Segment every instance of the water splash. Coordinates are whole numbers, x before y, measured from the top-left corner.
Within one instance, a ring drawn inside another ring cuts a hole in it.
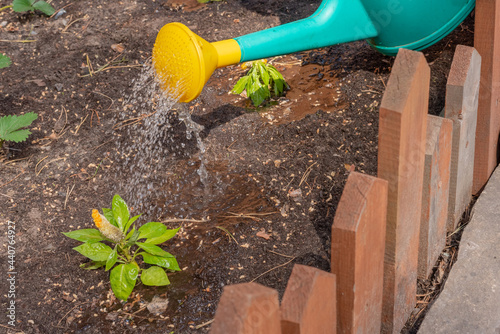
[[[180,84],[167,90],[162,89],[161,84],[150,61],[143,68],[140,74],[133,82],[133,94],[124,102],[124,108],[116,128],[120,129],[121,139],[118,143],[119,158],[124,160],[122,166],[116,176],[119,182],[119,191],[127,200],[132,207],[148,214],[157,215],[162,213],[162,206],[151,204],[147,207],[147,203],[154,203],[157,198],[165,197],[163,187],[167,182],[171,182],[170,178],[179,178],[177,188],[181,188],[184,182],[195,183],[199,181],[204,185],[208,185],[208,175],[205,162],[205,148],[200,134],[204,127],[192,121],[188,106],[184,104],[177,104],[179,93],[184,88]],[[178,175],[172,172],[170,167],[174,164],[176,159],[188,156],[192,153],[188,148],[194,145],[198,148],[200,165],[197,170],[198,180],[192,180],[192,175]]]

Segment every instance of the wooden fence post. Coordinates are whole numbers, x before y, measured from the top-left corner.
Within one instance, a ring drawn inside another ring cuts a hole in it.
[[[453,121],[453,136],[449,202],[447,230],[450,232],[455,230],[464,212],[470,203],[472,196],[472,190],[474,174],[474,159],[479,92],[481,72],[481,56],[473,47],[458,45],[454,57],[447,83],[446,96],[445,117]]]
[[[416,302],[416,292],[418,253],[425,152],[425,139],[426,133],[430,76],[430,69],[422,53],[400,48],[380,106],[379,127],[378,177],[389,181],[386,243],[384,269],[384,288],[382,324],[382,333],[399,333],[413,310]]]
[[[436,116],[427,115],[427,128],[425,162],[425,167],[423,187],[422,209],[420,231],[420,239],[418,265],[418,277],[425,279],[428,277],[433,267],[446,244],[446,239],[448,211],[449,188],[453,121]]]
[[[336,286],[335,275],[310,267],[296,264],[289,279],[283,298],[281,308],[281,314],[282,318],[281,322],[282,334],[335,334],[337,325],[336,318]]]
[[[332,248],[331,261],[332,271],[337,277],[337,333],[343,333],[361,334],[380,333],[381,324],[384,266],[385,237],[387,206],[387,181],[359,173],[353,172],[349,176],[337,209],[332,230]]]
[[[498,141],[500,130],[500,107],[499,103],[500,87],[500,67],[498,60],[500,57],[500,0],[476,0],[474,46],[482,58],[482,63],[477,122],[474,168],[474,174],[473,193],[476,194],[483,188],[497,164]]]
[[[256,283],[244,283],[225,287],[218,306],[213,324],[210,331],[211,334],[281,334],[278,294],[276,290],[268,288]]]

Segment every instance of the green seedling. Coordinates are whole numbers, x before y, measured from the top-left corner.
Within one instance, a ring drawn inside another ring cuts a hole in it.
[[[223,0],[197,0],[199,4],[200,3],[204,3],[213,2],[219,2]]]
[[[164,224],[157,222],[149,222],[136,229],[134,223],[141,215],[130,217],[128,206],[119,195],[114,195],[112,202],[112,208],[103,208],[101,213],[94,209],[91,214],[97,229],[84,229],[63,233],[67,237],[84,242],[73,249],[91,260],[91,262],[80,265],[81,268],[90,270],[105,267],[105,271],[110,271],[110,281],[112,290],[117,298],[126,301],[132,292],[139,276],[143,284],[149,286],[163,286],[171,284],[165,270],[180,271],[177,261],[173,255],[156,246],[174,237],[180,228],[168,230]],[[150,265],[148,268],[141,268],[135,259],[141,256],[144,263]]]
[[[45,15],[50,16],[55,13],[55,9],[48,2],[41,0],[35,1],[37,0],[13,0],[12,7],[15,12],[35,12],[35,10],[38,10],[45,14]]]
[[[263,103],[267,99],[271,98],[271,95],[278,97],[282,95],[284,91],[288,86],[280,72],[273,66],[269,64],[264,60],[259,60],[250,64],[251,68],[246,75],[240,78],[232,90],[232,93],[237,94],[241,94],[245,89],[248,96],[256,107]],[[249,63],[244,63],[241,68],[247,69]]]
[[[7,67],[11,65],[11,59],[7,56],[0,53],[0,69]]]
[[[34,112],[30,112],[19,116],[15,115],[11,115],[0,117],[0,148],[2,148],[5,141],[21,142],[26,140],[31,133],[29,130],[23,128],[29,126],[33,121],[37,119],[38,115]]]

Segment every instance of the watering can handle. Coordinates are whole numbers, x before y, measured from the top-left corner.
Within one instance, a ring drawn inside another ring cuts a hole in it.
[[[276,56],[338,44],[371,38],[377,36],[378,32],[360,0],[324,0],[314,14],[307,18],[272,28],[235,38],[241,49],[241,62]]]

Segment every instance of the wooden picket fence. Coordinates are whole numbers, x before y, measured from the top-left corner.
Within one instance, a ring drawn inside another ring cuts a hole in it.
[[[423,53],[402,49],[397,56],[380,107],[379,130],[378,177],[352,172],[346,184],[334,218],[332,230],[331,273],[295,264],[280,306],[277,291],[255,283],[247,283],[228,286],[224,289],[210,333],[215,334],[260,334],[399,333],[416,305],[417,277],[427,278],[444,246],[447,233],[455,229],[472,196],[482,189],[497,164],[498,135],[500,131],[500,116],[498,101],[500,90],[500,65],[495,65],[494,59],[500,59],[500,26],[496,20],[500,11],[500,0],[478,0],[476,6],[475,47],[457,46],[448,79],[444,117],[428,115],[430,70]]]

